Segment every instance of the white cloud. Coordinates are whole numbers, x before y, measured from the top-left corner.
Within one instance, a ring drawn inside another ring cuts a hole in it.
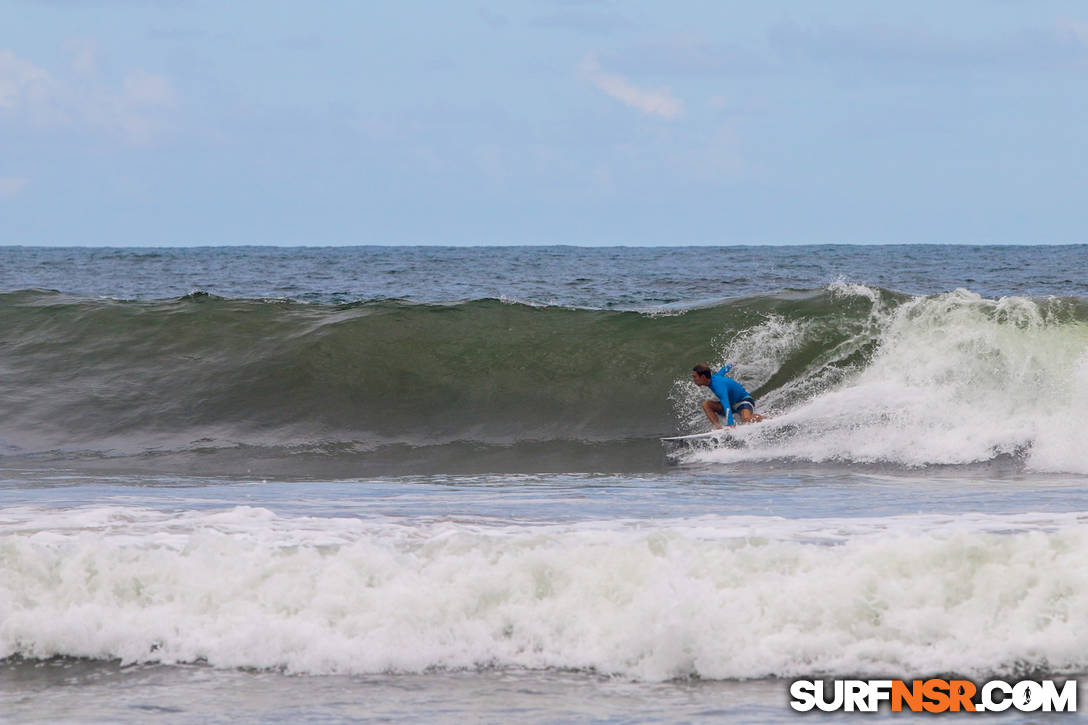
[[[136,70],[127,74],[124,83],[125,98],[136,104],[147,106],[159,106],[169,108],[176,107],[178,100],[177,93],[168,79],[162,76],[155,75],[141,70]]]
[[[0,50],[0,111],[21,112],[31,117],[36,122],[46,121],[53,109],[57,83],[46,70],[20,58],[9,50]]]
[[[9,177],[0,177],[0,199],[11,198],[23,190],[29,181],[25,178]]]
[[[595,86],[604,93],[626,105],[647,114],[661,117],[670,120],[682,117],[684,110],[683,103],[672,95],[670,89],[650,90],[637,87],[621,76],[603,71],[594,56],[587,56],[581,67],[583,75]]]
[[[119,89],[98,78],[96,45],[91,40],[72,41],[68,47],[73,56],[72,69],[66,78],[16,56],[11,50],[0,50],[0,120],[6,117],[39,129],[48,129],[67,126],[87,126],[119,134],[132,144],[145,145],[170,128],[172,113],[179,104],[179,96],[168,78],[137,69],[128,72]]]

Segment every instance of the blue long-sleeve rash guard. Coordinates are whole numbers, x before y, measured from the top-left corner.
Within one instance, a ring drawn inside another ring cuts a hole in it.
[[[727,415],[727,425],[733,425],[733,406],[744,400],[752,397],[740,383],[726,375],[731,366],[722,369],[711,376],[709,386],[712,392],[720,398]]]

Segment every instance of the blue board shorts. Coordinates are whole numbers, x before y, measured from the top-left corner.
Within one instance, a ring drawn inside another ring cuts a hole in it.
[[[751,396],[744,398],[732,406],[732,410],[735,414],[739,414],[742,410],[746,409],[754,413],[754,400]]]

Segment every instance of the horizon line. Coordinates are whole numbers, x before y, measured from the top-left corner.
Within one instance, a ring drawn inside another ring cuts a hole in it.
[[[117,243],[67,243],[51,244],[29,243],[0,243],[0,248],[73,249],[198,249],[221,248],[322,249],[379,247],[384,248],[558,248],[635,248],[756,247],[899,246],[968,246],[982,247],[1003,246],[1084,246],[1087,242],[1066,241],[1060,242],[1026,242],[992,241],[985,242],[933,241],[870,241],[866,242],[704,242],[664,244],[660,243],[595,243],[573,242],[545,243],[436,243],[425,242],[401,243],[347,243],[341,244],[319,243],[301,243],[291,244],[250,242],[137,244]]]

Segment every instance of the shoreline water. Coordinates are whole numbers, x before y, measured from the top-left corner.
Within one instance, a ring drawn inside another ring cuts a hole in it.
[[[770,678],[734,681],[682,680],[658,683],[639,683],[578,671],[483,670],[468,672],[438,672],[422,675],[327,676],[318,678],[266,672],[210,671],[204,666],[141,665],[121,668],[117,663],[65,659],[42,662],[13,674],[12,664],[0,662],[0,682],[21,693],[21,697],[2,700],[10,722],[146,722],[150,718],[162,723],[221,722],[264,722],[393,721],[411,723],[508,722],[592,721],[611,725],[652,722],[731,722],[776,723],[798,721],[789,707],[788,680]],[[805,721],[856,722],[858,713],[804,713]],[[988,713],[991,722],[1024,722],[1024,712]],[[971,713],[943,713],[942,722],[972,722]],[[912,720],[909,714],[896,714],[897,720]],[[1069,722],[1069,714],[1049,716]],[[1032,673],[1034,679],[1046,679],[1045,673]],[[1085,672],[1075,676],[1084,682]]]

